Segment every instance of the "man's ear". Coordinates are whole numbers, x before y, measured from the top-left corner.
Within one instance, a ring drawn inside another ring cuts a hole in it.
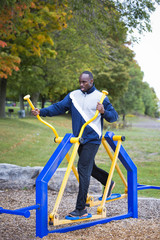
[[[91,81],[92,85],[94,82],[93,78]]]

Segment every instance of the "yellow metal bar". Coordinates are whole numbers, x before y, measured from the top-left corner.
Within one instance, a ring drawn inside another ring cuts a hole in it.
[[[78,182],[79,182],[79,176],[76,168],[73,164],[72,169],[72,170]],[[69,164],[70,158],[70,157],[68,153],[66,154],[66,158]]]
[[[88,203],[90,208],[91,207],[97,206],[101,204],[101,201],[99,200],[95,201],[89,201]],[[127,197],[127,196],[126,192],[125,194],[122,194],[121,197],[114,198],[114,199],[107,200],[104,202],[110,202],[125,198]]]
[[[128,189],[127,182],[125,178],[118,165],[117,166],[117,162],[115,167],[122,181],[125,186],[125,193],[126,193]],[[109,156],[111,160],[112,162],[113,160],[113,156],[110,150],[105,138],[104,137],[103,135],[102,139],[102,143]]]
[[[106,200],[106,198],[109,188],[111,181],[114,171],[118,157],[119,152],[121,145],[121,141],[119,140],[116,147],[115,152],[111,166],[109,173],[109,175],[107,180],[106,187],[105,187],[101,203],[99,210],[98,208],[97,211],[98,211],[103,208]]]
[[[81,222],[88,221],[92,220],[105,218],[106,216],[103,215],[105,214],[98,214],[96,215],[92,215],[92,217],[90,218],[75,220],[70,220],[62,219],[58,220],[60,219],[55,219],[53,223],[54,226],[62,225],[72,223]]]
[[[45,121],[43,120],[42,119],[38,114],[37,116],[38,120],[49,127],[50,128],[51,128],[57,139],[59,137],[57,132],[54,127]],[[30,99],[30,95],[26,95],[24,98],[24,100],[27,100],[32,110],[36,109],[35,108]]]
[[[55,143],[60,143],[63,139],[63,137],[57,137],[54,139]]]
[[[99,113],[99,112],[97,109],[96,112],[94,116],[92,116],[94,117],[90,119],[90,120],[83,124],[83,126],[81,128],[78,138],[82,137],[83,132],[85,128],[88,124],[96,119]],[[101,98],[100,103],[102,104],[104,99],[106,96],[107,94],[108,96],[108,92],[103,90],[102,93],[103,93]]]
[[[79,138],[77,137],[72,137],[70,140],[71,143],[75,143],[79,141]],[[55,142],[58,143],[60,143],[63,139],[63,137],[57,137],[59,138],[55,138]]]
[[[116,135],[115,135],[112,137],[113,141],[117,141],[122,140],[122,136]]]
[[[54,217],[54,216],[57,212],[59,205],[63,195],[64,191],[65,188],[70,174],[72,166],[73,166],[73,163],[75,159],[79,145],[79,142],[76,142],[73,149],[72,153],[67,169],[61,185],[58,195],[56,200],[55,205],[52,212],[50,213],[49,218],[52,221]]]

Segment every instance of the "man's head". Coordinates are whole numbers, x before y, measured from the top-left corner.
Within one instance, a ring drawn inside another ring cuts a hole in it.
[[[85,92],[90,89],[93,85],[93,81],[94,82],[92,73],[88,71],[84,71],[80,76],[79,81],[81,90],[84,92]]]

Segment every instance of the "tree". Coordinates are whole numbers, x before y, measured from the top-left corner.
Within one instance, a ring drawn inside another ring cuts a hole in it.
[[[146,82],[145,81],[142,85],[142,98],[144,105],[145,108],[144,113],[149,116],[154,117],[156,117],[158,112],[158,103],[154,89],[149,87],[149,84]]]
[[[117,102],[116,103],[116,109],[117,109],[119,113],[123,115],[123,120],[125,123],[125,117],[127,113],[129,113],[144,114],[152,117],[156,117],[158,112],[158,107],[156,95],[153,89],[149,87],[148,83],[144,82],[143,81],[143,73],[140,68],[138,64],[134,61],[133,61],[130,67],[129,76],[130,74],[130,80],[128,84],[128,88],[124,95],[120,96]]]
[[[127,47],[123,44],[116,43],[112,43],[112,46],[109,52],[109,56],[108,61],[99,68],[96,69],[96,81],[99,89],[102,89],[107,88],[111,97],[113,98],[112,100],[113,104],[119,96],[123,96],[124,93],[127,89],[128,83],[130,79],[129,70],[130,65],[132,61],[134,55],[132,51]]]
[[[13,1],[4,1],[4,0],[0,3],[3,8],[1,8],[0,13],[0,38],[1,36],[0,43],[0,117],[5,117],[5,100],[6,96],[7,80],[8,76],[11,75],[13,70],[18,71],[19,69],[18,65],[20,64],[20,58],[11,54],[8,48],[8,42],[6,42],[6,38],[16,30],[14,28],[15,26],[13,21],[14,17],[13,11],[16,11],[16,16],[19,16],[18,17],[23,15],[23,10],[25,9],[26,5],[22,3],[24,1],[21,1],[13,7],[12,4]]]
[[[62,3],[57,4],[56,2],[50,1],[43,1],[33,0],[28,6],[24,4],[20,6],[19,1],[14,1],[15,4],[11,6],[6,4],[1,14],[2,21],[5,15],[6,11],[10,13],[9,19],[2,22],[2,27],[5,28],[5,24],[11,30],[5,32],[1,34],[3,41],[7,43],[7,47],[6,52],[11,56],[16,56],[20,57],[22,66],[25,66],[24,69],[31,67],[29,60],[33,57],[35,61],[39,61],[38,58],[43,58],[43,62],[47,57],[56,57],[56,52],[53,47],[54,43],[51,37],[50,38],[50,33],[56,30],[61,30],[67,26],[66,23],[67,15],[65,11],[67,8],[66,1],[62,1]],[[3,103],[0,109],[0,117],[4,117],[4,106],[5,100],[4,98],[5,94],[2,94],[0,97]],[[2,84],[1,88],[1,92],[5,92],[6,90]],[[16,10],[20,9],[18,17]]]
[[[134,30],[135,28],[140,34],[144,31],[151,31],[150,18],[150,14],[155,11],[156,7],[156,6],[160,4],[160,0],[155,0],[151,1],[147,0],[133,0],[135,1],[129,0],[108,0],[110,1],[105,0],[101,2],[105,8],[106,5],[112,12],[113,10],[114,9],[120,13],[121,19],[125,24],[125,25],[129,31],[130,32],[132,33]]]
[[[119,113],[123,115],[123,120],[125,123],[125,117],[127,113],[139,113],[143,114],[144,112],[144,104],[142,98],[142,87],[143,73],[140,68],[138,64],[134,61],[132,61],[132,63],[129,69],[129,74],[130,78],[127,88],[127,90],[122,96],[120,92],[120,95],[118,99],[116,108],[117,108]]]

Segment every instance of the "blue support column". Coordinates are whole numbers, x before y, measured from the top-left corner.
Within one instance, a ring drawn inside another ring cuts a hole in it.
[[[127,171],[128,190],[128,213],[132,213],[131,214],[133,218],[137,218],[138,216],[138,204],[137,185],[137,168],[135,164],[133,162],[130,157],[122,146],[121,146],[118,157],[126,169]],[[105,136],[104,136],[106,140],[112,149],[115,151],[117,143],[117,141],[113,141],[114,132],[106,132]]]
[[[37,183],[36,181],[36,203],[40,205],[40,208],[36,210],[36,236],[41,237],[41,238],[47,235],[48,235],[48,187],[47,183],[42,181],[38,181]]]
[[[132,217],[134,218],[138,218],[138,202],[137,185],[137,169],[133,170],[135,171],[127,171],[128,187],[128,212],[131,212],[132,213]]]
[[[36,211],[36,236],[40,237],[41,238],[47,235],[48,235],[48,183],[51,178],[62,161],[68,152],[72,145],[70,142],[70,139],[75,136],[72,134],[66,134],[61,143],[60,143],[55,151],[39,175],[36,180],[36,202],[40,207]]]

